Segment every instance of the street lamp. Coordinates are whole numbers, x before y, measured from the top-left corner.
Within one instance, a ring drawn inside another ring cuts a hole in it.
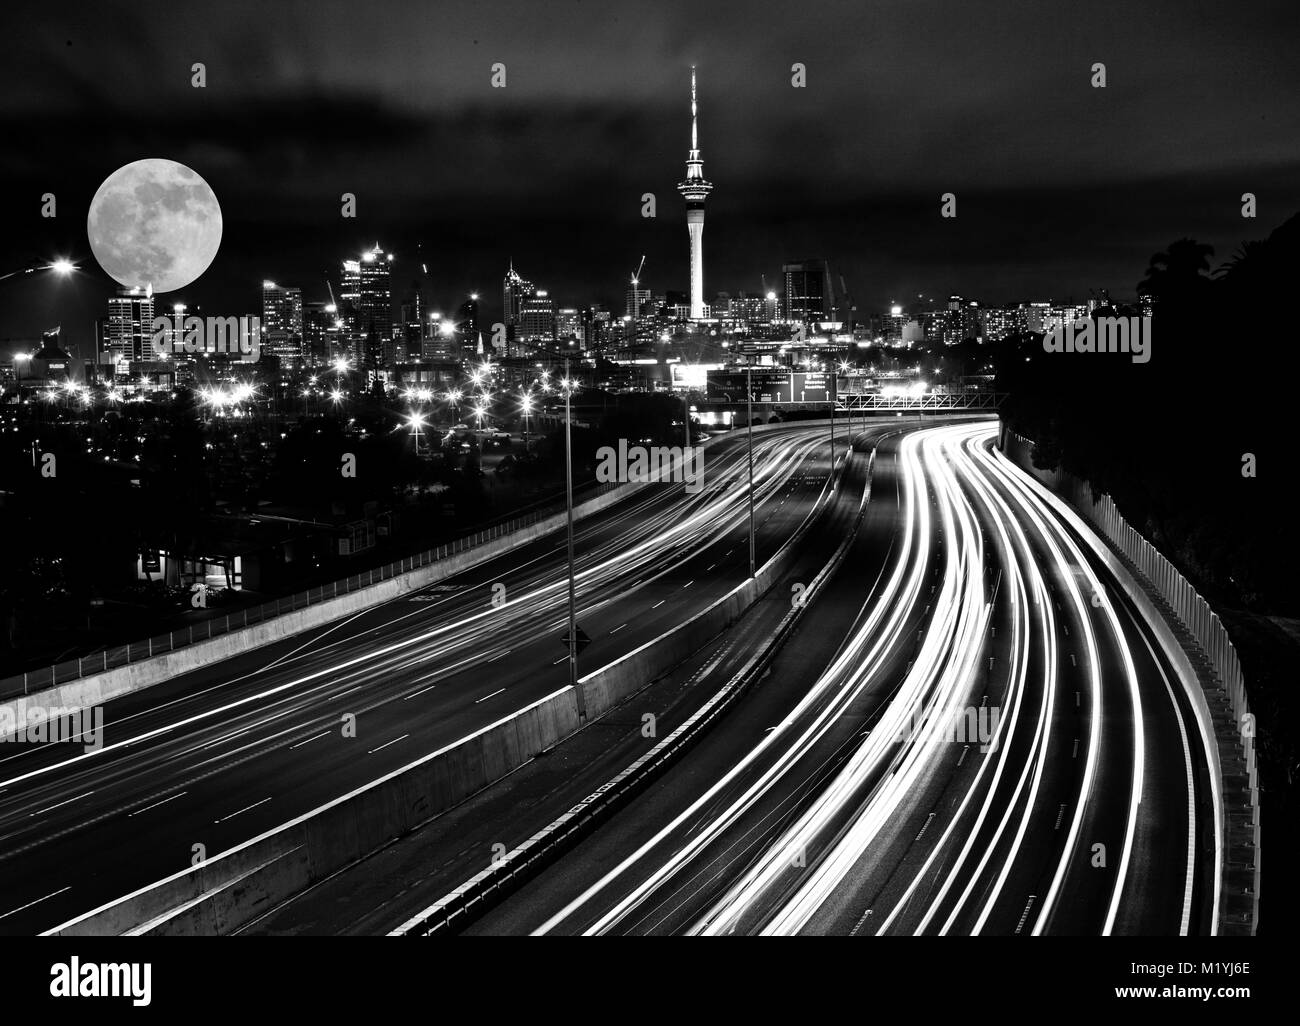
[[[57,258],[47,263],[37,263],[0,275],[0,280],[4,280],[12,277],[23,276],[45,270],[53,271],[60,276],[67,277],[77,269],[76,265],[64,258]]]
[[[753,473],[752,402],[752,368],[747,358],[746,368],[747,412],[748,485],[749,543],[749,569],[751,578],[755,577],[755,506]]]
[[[420,440],[420,432],[427,422],[425,415],[411,410],[406,417],[406,423],[410,427],[415,440],[415,453],[418,457],[420,453],[419,438]]]
[[[524,436],[525,452],[528,448],[530,431],[530,417],[533,406],[533,397],[529,394],[525,393],[521,400],[521,404],[525,417],[525,427]]]
[[[585,697],[577,679],[577,662],[578,640],[577,633],[574,540],[573,492],[571,433],[571,389],[568,374],[568,361],[566,357],[565,364],[565,449],[567,528],[569,652],[569,680],[575,696],[580,724],[586,721]]]

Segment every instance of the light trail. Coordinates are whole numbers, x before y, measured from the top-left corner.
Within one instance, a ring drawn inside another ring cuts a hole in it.
[[[686,915],[685,933],[708,935],[748,932],[794,935],[835,914],[847,879],[902,830],[918,797],[943,776],[957,791],[938,823],[928,805],[917,811],[925,826],[910,833],[920,856],[874,921],[876,932],[983,932],[1013,905],[1037,935],[1049,931],[1068,880],[1090,871],[1084,837],[1116,795],[1098,793],[1102,765],[1126,781],[1119,862],[1100,882],[1096,932],[1112,933],[1130,885],[1147,757],[1145,713],[1130,634],[1079,540],[1081,526],[1062,518],[1033,481],[989,446],[995,429],[986,423],[926,429],[905,436],[899,444],[901,539],[838,653],[785,718],[721,773],[717,781],[533,931],[638,932]],[[829,744],[865,692],[890,685],[887,668],[904,657],[918,616],[924,622],[918,649],[869,729],[846,745]],[[934,744],[946,727],[994,701],[1001,712],[987,749]],[[1029,900],[1007,890],[1047,848],[1051,880]],[[983,669],[996,653],[993,628],[998,609],[1009,623],[1000,673],[984,693]],[[1188,817],[1194,817],[1190,755],[1181,713],[1166,679],[1187,762]],[[1063,702],[1062,674],[1081,674],[1087,705]],[[1181,928],[1187,930],[1196,857],[1189,849]],[[1106,723],[1126,724],[1113,755]],[[1082,745],[1081,771],[1062,770],[1059,756],[1077,759]],[[1000,575],[991,596],[984,585],[996,565]],[[1154,660],[1141,628],[1132,626]]]

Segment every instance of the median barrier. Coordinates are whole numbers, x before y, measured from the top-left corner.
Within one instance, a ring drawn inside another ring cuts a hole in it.
[[[47,932],[59,936],[120,935],[130,933],[153,935],[201,935],[230,933],[292,896],[378,850],[518,767],[578,729],[577,703],[568,687],[383,777],[212,858],[84,914]]]

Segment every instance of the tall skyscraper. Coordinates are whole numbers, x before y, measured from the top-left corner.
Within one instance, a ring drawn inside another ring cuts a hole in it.
[[[343,265],[342,301],[344,321],[351,343],[354,366],[376,368],[382,360],[384,347],[392,339],[392,305],[390,279],[391,254],[385,254],[377,242],[372,250],[362,254],[360,260],[344,260]]]
[[[534,295],[536,290],[533,283],[522,278],[514,269],[512,260],[503,283],[503,321],[506,327],[507,343],[506,355],[513,356],[518,355],[517,341],[520,334],[520,327],[525,300]]]
[[[140,288],[118,290],[108,301],[108,314],[105,337],[105,355],[109,356],[113,365],[123,361],[139,361],[155,359],[151,346],[154,309],[153,297]]]
[[[301,289],[281,287],[272,281],[263,281],[262,286],[261,344],[264,351],[281,359],[283,364],[302,361],[304,357],[304,346],[303,304]]]
[[[470,349],[476,342],[480,327],[478,293],[473,293],[456,308],[454,317],[456,340],[463,349]]]
[[[639,319],[646,313],[645,309],[651,298],[651,291],[647,288],[641,288],[638,280],[634,279],[629,283],[625,296],[625,314],[635,321]]]
[[[783,265],[785,285],[785,315],[787,320],[794,322],[811,322],[829,320],[833,302],[832,286],[827,261],[820,259],[811,259],[796,263]]]
[[[687,223],[690,242],[690,318],[701,319],[707,316],[704,294],[703,274],[702,237],[704,222],[704,204],[714,186],[704,178],[703,165],[698,144],[695,67],[691,69],[691,146],[686,166],[686,179],[678,185],[678,190],[686,201]]]
[[[546,290],[537,290],[534,294],[524,299],[520,316],[519,337],[525,344],[541,342],[549,345],[554,342],[556,325],[554,303]],[[528,355],[526,351],[514,355]]]
[[[558,340],[567,341],[573,340],[582,341],[582,319],[580,311],[576,308],[561,308],[555,314],[555,335]]]
[[[416,290],[409,294],[406,300],[400,304],[400,326],[395,334],[398,336],[394,348],[394,362],[410,362],[419,361],[422,357],[422,343],[427,327],[423,311],[422,295]]]
[[[321,301],[304,303],[303,308],[303,342],[304,356],[309,366],[316,367],[323,366],[337,357],[347,355],[345,350],[344,329],[334,304]]]

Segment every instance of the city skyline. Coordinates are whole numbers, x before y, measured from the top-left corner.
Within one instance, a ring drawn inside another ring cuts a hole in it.
[[[1214,20],[1178,27],[1110,5],[1086,19],[1058,10],[1066,51],[1048,60],[1035,55],[988,85],[998,98],[966,95],[1016,32],[1035,27],[1045,15],[1001,12],[971,25],[924,4],[909,16],[888,8],[871,24],[833,7],[810,13],[808,24],[769,39],[731,10],[691,14],[694,33],[683,35],[684,9],[641,12],[656,41],[622,66],[601,46],[577,74],[559,41],[570,15],[552,13],[548,22],[522,8],[486,53],[480,14],[438,20],[436,38],[419,37],[440,62],[400,60],[367,76],[341,53],[339,31],[328,17],[291,27],[270,19],[247,62],[232,61],[240,19],[213,29],[212,54],[176,55],[176,36],[203,22],[192,10],[158,25],[145,7],[125,20],[33,9],[32,18],[49,28],[34,53],[64,71],[4,100],[0,120],[24,145],[2,158],[11,188],[0,207],[4,267],[64,254],[86,263],[84,209],[96,185],[115,168],[144,154],[165,153],[205,174],[222,200],[228,229],[215,265],[181,299],[210,306],[246,306],[262,279],[282,280],[317,300],[335,263],[320,254],[357,251],[379,237],[395,255],[395,293],[424,265],[439,305],[474,291],[488,294],[510,256],[565,305],[619,304],[628,274],[647,256],[643,277],[657,292],[689,290],[689,266],[681,244],[679,199],[682,81],[693,63],[707,76],[711,167],[728,187],[711,200],[707,292],[760,292],[762,278],[792,260],[826,257],[861,307],[954,292],[994,302],[1035,298],[1084,299],[1092,288],[1130,296],[1151,254],[1184,234],[1214,246],[1216,265],[1247,239],[1262,238],[1300,204],[1296,158],[1284,142],[1297,115],[1279,100],[1295,70],[1269,32],[1278,11],[1267,5],[1244,29],[1259,39],[1250,59],[1213,52]],[[110,287],[96,275],[1,296],[0,338],[29,338],[61,321],[70,344],[83,346]],[[1189,148],[1161,74],[1175,67],[1196,66],[1206,98]],[[88,33],[112,35],[134,30],[150,59],[119,68],[111,48],[85,49]],[[853,33],[817,34],[829,24],[870,27],[874,61],[853,63]],[[1090,64],[1108,58],[1110,82],[1104,90],[1089,85]],[[1248,189],[1260,197],[1258,220],[1241,219],[1239,196]],[[340,220],[338,198],[346,190],[357,195],[357,219]],[[48,190],[59,198],[58,218],[41,219],[38,198]],[[940,195],[957,194],[959,217],[940,220]],[[208,56],[204,89],[191,86],[191,62]],[[117,76],[113,95],[83,87],[109,72]],[[922,37],[943,57],[919,73]],[[363,29],[369,47],[392,35],[387,23]],[[35,58],[27,51],[8,54],[19,75]],[[1160,48],[1143,46],[1141,27],[1166,36]],[[932,139],[918,137],[919,112],[931,114]],[[655,219],[640,216],[646,191],[658,200]],[[543,44],[531,52],[521,42],[540,29]],[[508,78],[494,89],[491,68],[500,62]],[[1248,126],[1263,118],[1273,130],[1256,134]],[[1015,145],[1014,166],[997,154]],[[71,146],[90,158],[68,160]]]

